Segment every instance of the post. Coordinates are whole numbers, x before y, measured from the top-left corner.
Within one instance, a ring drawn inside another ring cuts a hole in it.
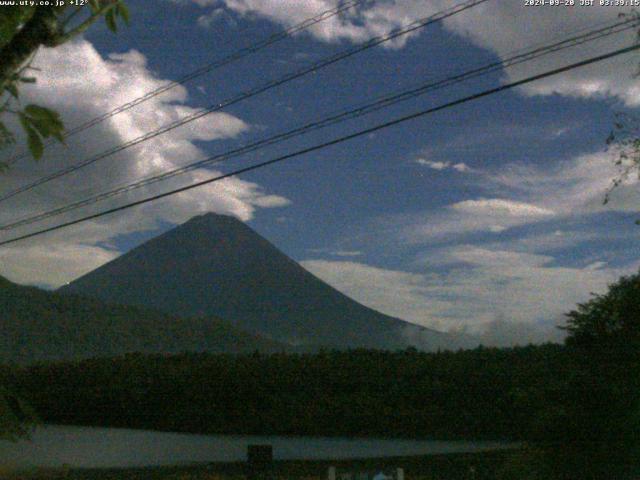
[[[247,450],[247,477],[252,480],[259,480],[270,477],[272,473],[273,459],[273,449],[272,445],[248,445]]]
[[[397,468],[396,475],[396,480],[404,480],[404,469],[402,468]]]
[[[336,480],[336,467],[332,466],[331,465],[328,469],[328,480]]]

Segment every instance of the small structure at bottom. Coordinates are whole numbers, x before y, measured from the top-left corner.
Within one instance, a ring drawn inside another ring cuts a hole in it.
[[[272,445],[248,445],[247,452],[246,475],[249,480],[257,480],[270,479],[273,475],[273,449]]]
[[[338,471],[335,466],[331,466],[328,470],[327,480],[404,480],[404,468],[397,468],[391,472],[389,469],[384,469],[368,471]]]

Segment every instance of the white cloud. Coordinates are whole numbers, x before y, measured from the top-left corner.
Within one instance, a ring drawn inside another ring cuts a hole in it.
[[[341,257],[349,257],[362,256],[363,252],[355,250],[339,250],[331,252],[332,254],[333,255]]]
[[[574,268],[555,265],[554,257],[509,251],[502,251],[465,245],[457,247],[427,252],[423,259],[426,265],[424,274],[384,269],[361,263],[341,261],[307,260],[301,264],[317,276],[363,304],[387,314],[421,325],[445,331],[477,335],[485,345],[501,345],[559,340],[561,336],[554,326],[565,323],[562,315],[589,298],[591,292],[602,292],[621,275],[637,269],[640,263],[617,269],[603,265]]]
[[[221,8],[217,8],[208,13],[204,15],[199,16],[197,20],[197,24],[201,27],[205,28],[209,28],[221,18],[222,18],[224,14],[224,10]]]
[[[437,170],[443,170],[449,167],[450,163],[449,162],[437,161],[428,160],[423,158],[419,158],[415,160],[415,164],[416,163],[420,165],[426,166],[432,169]]]
[[[593,231],[559,230],[553,231],[546,231],[542,233],[535,233],[515,238],[511,238],[505,241],[496,241],[489,244],[491,248],[503,250],[510,250],[518,252],[529,252],[536,253],[573,247],[582,242],[588,242],[602,238],[601,234]]]
[[[487,172],[482,181],[487,183],[489,189],[507,191],[522,198],[537,203],[543,208],[553,211],[561,215],[574,215],[608,211],[635,212],[640,205],[640,183],[637,177],[632,176],[613,192],[610,202],[606,205],[603,204],[604,196],[618,172],[615,163],[617,153],[613,151],[581,155],[571,159],[558,161],[554,167],[540,167],[517,163],[513,163],[492,172]]]
[[[552,322],[542,322],[538,323],[518,322],[510,321],[500,314],[494,320],[490,321],[483,325],[482,330],[473,334],[479,343],[486,346],[506,346],[536,344],[551,342],[561,343],[566,335],[565,332],[557,328],[557,325]],[[452,329],[449,333],[470,334],[471,330],[463,325],[463,327]]]
[[[448,169],[453,169],[460,173],[464,173],[472,171],[470,167],[463,162],[452,164],[452,162],[446,161],[435,161],[420,157],[415,160],[414,159],[414,163],[430,168],[434,170],[441,171]]]
[[[448,28],[461,35],[465,36],[477,45],[492,51],[504,58],[514,51],[533,45],[550,42],[564,35],[605,22],[613,22],[623,9],[599,6],[564,8],[526,8],[523,3],[506,0],[486,2],[474,11],[474,16],[456,16],[446,21]],[[637,67],[631,56],[623,56],[572,71],[530,84],[521,90],[531,95],[545,95],[556,94],[587,98],[597,98],[605,96],[617,96],[629,105],[640,106],[640,86],[633,76]],[[635,43],[635,29],[630,29],[625,33],[562,51],[508,70],[507,79],[514,80],[620,48]]]
[[[570,260],[585,266],[566,266],[548,252],[564,250],[584,242],[613,240],[612,233],[585,222],[593,214],[608,211],[637,212],[640,205],[640,183],[637,178],[631,178],[615,192],[609,204],[603,205],[604,194],[615,174],[615,152],[598,152],[560,161],[554,166],[514,163],[488,170],[477,170],[466,185],[487,191],[487,197],[466,199],[421,213],[381,219],[381,224],[395,243],[426,246],[427,250],[418,255],[416,265],[427,273],[403,277],[404,272],[380,273],[374,268],[344,264],[336,266],[311,264],[310,268],[340,288],[344,277],[351,279],[345,286],[355,298],[405,319],[443,330],[476,334],[484,344],[507,344],[514,341],[538,341],[561,338],[553,325],[564,322],[562,314],[589,298],[590,292],[604,292],[609,283],[638,269],[640,262],[627,261],[623,264],[603,251],[595,255],[576,251]],[[494,241],[482,240],[474,245],[471,235],[480,232],[501,233],[511,228],[544,223],[533,230],[513,231],[510,236],[496,236]],[[360,276],[358,283],[344,272],[345,268]],[[447,241],[448,247],[429,246],[442,239]],[[609,266],[612,259],[620,266]]]
[[[350,9],[310,27],[307,31],[317,39],[327,42],[335,42],[345,40],[356,42],[362,42],[374,37],[386,34],[399,27],[409,24],[417,19],[431,15],[445,8],[446,2],[441,0],[434,2],[402,1],[398,2],[394,1],[378,2]],[[341,2],[337,0],[307,0],[303,2],[283,2],[279,0],[222,0],[214,3],[207,0],[192,0],[197,4],[203,7],[210,5],[218,6],[221,2],[230,10],[241,16],[257,16],[266,18],[287,28],[293,26],[319,14],[336,8]],[[404,46],[409,38],[415,37],[419,33],[411,33],[384,44],[388,48],[398,48]]]
[[[467,165],[463,162],[458,162],[460,163],[453,164],[451,168],[461,173],[465,173],[471,171],[472,169]]]
[[[18,243],[0,250],[3,259],[1,273],[18,282],[57,285],[68,281],[110,259],[115,254],[110,246],[117,235],[155,229],[160,222],[181,223],[193,216],[208,211],[231,214],[245,221],[251,219],[258,208],[282,207],[288,203],[285,198],[264,192],[259,185],[236,178],[230,178],[150,204],[37,238],[37,242]],[[60,112],[67,126],[76,125],[167,83],[147,68],[145,57],[136,50],[103,58],[88,41],[81,40],[53,49],[41,50],[33,65],[40,68],[37,84],[23,88],[23,101],[45,105]],[[230,114],[216,113],[185,125],[88,167],[5,202],[0,212],[1,223],[50,208],[203,158],[205,154],[194,142],[236,137],[250,128],[244,121]],[[67,147],[56,146],[48,149],[42,161],[22,160],[2,179],[1,191],[6,192],[159,127],[195,112],[194,108],[187,106],[187,90],[177,87],[78,135],[69,138]],[[219,172],[202,169],[88,208],[81,213],[88,213],[214,176]],[[37,227],[47,226],[78,216],[77,211],[42,223]],[[2,234],[3,239],[33,230],[34,226]],[[39,265],[31,270],[24,265]]]
[[[533,166],[520,163],[513,163],[483,171],[477,170],[472,178],[468,179],[475,187],[486,190],[493,198],[473,198],[457,202],[439,209],[408,216],[400,216],[395,222],[395,229],[403,240],[412,243],[418,243],[478,232],[488,232],[501,233],[511,228],[553,220],[578,218],[601,212],[637,212],[640,207],[640,181],[637,176],[631,176],[612,193],[609,204],[603,205],[604,196],[617,172],[615,164],[616,151],[581,155],[571,159],[560,161],[554,166]]]
[[[27,246],[10,246],[0,250],[0,261],[3,275],[9,279],[17,282],[53,286],[58,286],[91,270],[119,256],[120,252],[101,247],[74,243],[49,243],[45,249],[38,243],[31,243]]]
[[[482,199],[460,201],[438,210],[401,219],[399,229],[401,238],[411,243],[419,243],[427,241],[477,232],[489,232],[500,233],[510,228],[551,218],[555,215],[552,210],[538,206],[534,204],[500,198]]]
[[[379,268],[362,263],[349,261],[307,260],[300,262],[302,266],[337,289],[361,303],[386,314],[408,320],[418,324],[429,326],[431,321],[430,314],[427,284],[423,275]]]
[[[468,200],[459,202],[451,205],[451,209],[456,211],[468,213],[476,215],[495,215],[513,217],[537,217],[554,215],[553,211],[530,204],[526,203],[502,199],[481,199],[477,200]]]
[[[523,1],[496,0],[485,3],[443,21],[445,27],[479,46],[505,58],[513,52],[551,42],[561,37],[560,31],[567,35],[607,21],[614,21],[622,9],[595,5],[590,7],[533,8],[525,6]],[[310,34],[321,41],[330,42],[345,40],[360,42],[385,33],[418,19],[451,7],[451,3],[441,0],[426,2],[422,0],[388,0],[368,4],[352,9],[340,16],[323,21],[309,29]],[[557,94],[585,98],[617,97],[632,106],[640,105],[640,84],[633,77],[637,64],[628,56],[622,56],[615,59],[575,70],[522,87],[521,91],[529,95],[544,95]],[[201,6],[213,5],[218,8],[221,3],[236,14],[260,16],[287,27],[335,7],[339,4],[339,0],[309,0],[302,2],[283,2],[279,0],[223,0],[216,2],[205,0],[193,0]],[[625,33],[580,46],[571,48],[513,68],[506,73],[505,80],[513,80],[551,69],[631,44],[635,41],[635,31],[631,29]],[[403,47],[408,39],[420,33],[414,33],[386,45],[395,48]]]

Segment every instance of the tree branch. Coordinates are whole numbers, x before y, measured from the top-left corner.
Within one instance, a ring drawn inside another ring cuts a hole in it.
[[[14,74],[29,58],[36,51],[40,45],[47,45],[59,35],[56,13],[53,6],[43,6],[37,7],[35,13],[19,32],[0,50],[0,90],[3,90],[6,85],[12,78]]]
[[[87,19],[71,30],[62,34],[58,36],[54,45],[48,45],[51,46],[57,46],[68,41],[74,37],[82,33],[88,29],[98,18],[105,14],[110,10],[116,7],[119,1],[115,1],[104,6],[98,10],[94,11]]]

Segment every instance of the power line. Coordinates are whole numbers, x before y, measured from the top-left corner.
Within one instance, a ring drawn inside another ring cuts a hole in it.
[[[60,224],[0,242],[0,246],[6,245],[54,231],[144,204],[212,183],[255,170],[335,145],[387,128],[440,111],[473,101],[526,84],[581,67],[599,62],[640,49],[640,43],[613,51],[562,67],[554,69],[494,88],[490,89],[434,107],[397,118],[381,124],[344,136],[259,163],[166,192],[149,197]]]
[[[300,32],[361,4],[368,0],[351,0],[332,9],[326,10],[315,16],[304,20],[284,31],[269,36],[252,45],[240,49],[224,57],[204,65],[186,74],[177,80],[169,82],[134,99],[73,128],[64,133],[65,139],[94,126],[118,114],[126,111],[159,95],[214,70],[230,64]],[[11,164],[28,156],[29,152],[24,152],[8,159],[5,163]],[[51,141],[45,144],[45,148],[57,142]],[[226,42],[223,46],[230,43]]]
[[[180,120],[148,133],[66,168],[56,171],[37,180],[0,196],[0,203],[48,182],[74,172],[105,158],[163,134],[176,128],[249,98],[296,79],[376,46],[448,18],[483,3],[489,0],[467,0],[453,7],[415,21],[402,28],[394,30],[386,35],[375,37],[364,43],[321,60],[290,74],[262,85],[232,98],[200,110]]]
[[[515,55],[463,73],[421,85],[415,88],[398,93],[381,97],[377,100],[325,118],[268,138],[170,170],[125,185],[51,210],[28,216],[0,226],[0,231],[7,231],[53,217],[155,183],[160,182],[203,166],[221,162],[307,133],[371,113],[403,101],[415,98],[426,93],[490,73],[515,66],[562,50],[626,31],[636,27],[640,21],[636,19],[626,19],[586,33]]]

